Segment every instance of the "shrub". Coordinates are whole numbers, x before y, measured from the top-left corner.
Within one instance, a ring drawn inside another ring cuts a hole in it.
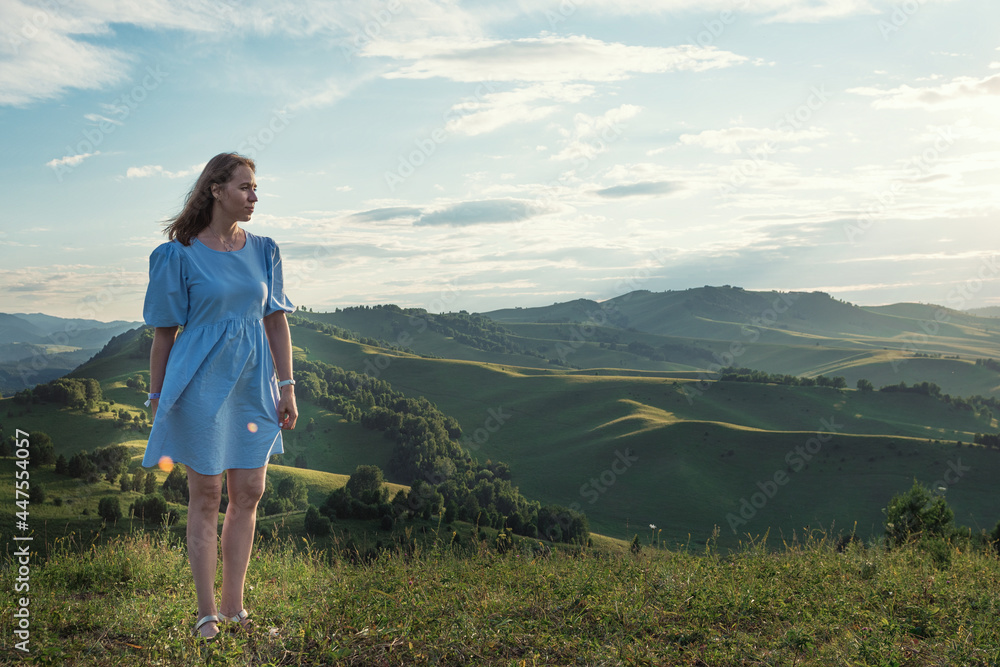
[[[353,497],[366,504],[377,505],[386,502],[388,498],[388,491],[383,487],[384,481],[383,471],[377,466],[371,465],[359,465],[349,479],[346,486],[347,492]]]
[[[321,515],[315,506],[309,505],[305,517],[304,526],[307,533],[315,537],[323,537],[331,534],[331,521],[325,516]]]
[[[29,501],[33,504],[42,504],[47,496],[43,485],[39,483],[31,485],[29,492]]]
[[[122,515],[119,501],[117,498],[108,496],[101,499],[98,506],[98,514],[105,522],[116,524]]]
[[[169,521],[172,517],[168,513],[167,505],[165,499],[159,495],[147,495],[137,500],[130,505],[130,513],[144,521],[151,522],[155,524],[163,524],[165,520]]]
[[[954,513],[943,497],[933,495],[928,488],[915,481],[910,490],[902,494],[896,494],[890,501],[886,511],[886,537],[890,546],[897,546],[919,537],[930,537],[934,536],[948,538],[954,531]]]

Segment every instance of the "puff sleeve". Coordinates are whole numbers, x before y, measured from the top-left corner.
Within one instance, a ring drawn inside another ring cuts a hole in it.
[[[279,310],[283,310],[289,314],[294,312],[297,308],[287,297],[284,291],[284,286],[282,262],[279,248],[272,239],[268,239],[267,266],[268,296],[264,314],[265,317]]]
[[[184,326],[188,318],[188,291],[181,258],[175,242],[165,242],[154,249],[149,258],[149,281],[145,297],[143,312],[144,322],[150,326],[159,327]]]

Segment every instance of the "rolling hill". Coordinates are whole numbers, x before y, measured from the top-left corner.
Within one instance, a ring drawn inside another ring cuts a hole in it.
[[[914,478],[943,489],[959,521],[976,529],[992,527],[1000,517],[1000,503],[990,489],[1000,469],[1000,452],[971,444],[975,434],[998,430],[993,413],[961,409],[939,398],[914,394],[718,381],[718,366],[737,365],[800,376],[845,376],[851,388],[862,377],[880,385],[929,381],[955,396],[998,396],[999,374],[974,359],[1000,357],[998,334],[984,319],[917,303],[864,309],[818,294],[749,293],[737,288],[705,288],[679,293],[622,295],[614,307],[581,300],[541,309],[515,309],[479,316],[466,313],[439,315],[391,306],[355,308],[328,313],[301,312],[291,319],[296,359],[319,361],[385,381],[408,397],[425,397],[462,426],[461,446],[476,459],[507,462],[513,482],[528,499],[584,510],[594,531],[625,539],[653,524],[667,542],[705,541],[719,525],[721,546],[734,545],[748,533],[778,532],[787,535],[806,526],[835,526],[867,537],[880,533],[883,507],[893,494],[908,489]],[[300,397],[300,427],[286,439],[286,451],[319,472],[345,474],[363,462],[385,466],[393,445],[380,434]],[[99,378],[107,396],[138,411],[144,395],[123,385],[129,375],[148,372],[138,333],[73,371],[72,376]],[[93,442],[132,438],[93,416],[24,414],[5,402],[7,419],[51,431],[62,452],[94,447]],[[941,324],[912,350],[903,347],[911,335],[932,320]],[[597,322],[592,308],[606,309],[610,315]],[[768,314],[776,303],[787,305],[783,313]],[[325,324],[343,328],[332,333],[321,330]]]

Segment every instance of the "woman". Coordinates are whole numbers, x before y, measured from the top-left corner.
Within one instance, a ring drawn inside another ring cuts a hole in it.
[[[180,212],[164,230],[169,238],[150,254],[150,280],[144,303],[144,321],[156,329],[150,355],[150,399],[153,421],[142,466],[185,464],[190,494],[187,522],[187,546],[199,604],[195,633],[207,638],[217,635],[222,619],[249,628],[250,622],[243,607],[243,592],[255,528],[256,508],[265,488],[266,463],[271,455],[283,452],[281,429],[293,429],[297,420],[290,334],[285,314],[296,309],[284,294],[280,249],[270,238],[251,234],[238,225],[250,221],[257,199],[254,161],[240,155],[227,153],[215,156],[207,163]],[[214,586],[217,562],[217,527],[224,471],[229,499],[222,530],[223,579],[221,605],[216,607]]]

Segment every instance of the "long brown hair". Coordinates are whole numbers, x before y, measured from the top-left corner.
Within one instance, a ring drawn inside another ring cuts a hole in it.
[[[191,239],[210,224],[213,204],[212,186],[225,184],[231,179],[236,169],[241,165],[245,165],[255,172],[255,164],[252,159],[235,153],[221,153],[209,160],[195,184],[187,196],[182,211],[176,216],[166,221],[166,225],[163,231],[172,242],[175,238],[185,245],[190,245]]]

